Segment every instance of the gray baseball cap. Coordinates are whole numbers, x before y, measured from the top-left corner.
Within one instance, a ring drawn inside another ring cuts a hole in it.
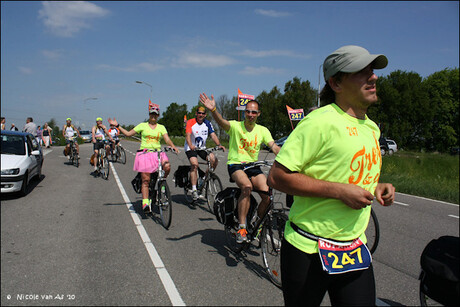
[[[353,45],[348,45],[340,48],[331,53],[325,60],[323,64],[323,70],[325,81],[327,82],[329,78],[339,72],[352,73],[357,72],[363,69],[371,63],[374,62],[373,69],[381,69],[386,67],[388,63],[388,60],[384,54],[370,54],[369,51],[361,47]]]

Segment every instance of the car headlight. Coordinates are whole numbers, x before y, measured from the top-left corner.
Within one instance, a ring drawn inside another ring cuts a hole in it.
[[[20,170],[19,168],[13,168],[15,169],[11,169],[1,170],[1,175],[15,175],[19,174]]]

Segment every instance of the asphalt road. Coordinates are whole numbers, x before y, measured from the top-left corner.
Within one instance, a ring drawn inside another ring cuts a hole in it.
[[[46,150],[42,181],[34,181],[28,196],[2,194],[1,211],[1,305],[242,305],[283,305],[282,292],[270,282],[264,270],[259,249],[252,249],[242,255],[235,255],[226,248],[223,228],[207,210],[206,205],[193,208],[186,204],[182,189],[174,185],[172,173],[168,178],[173,200],[173,216],[170,230],[165,230],[160,224],[158,215],[150,218],[141,213],[141,196],[135,193],[130,184],[135,175],[132,169],[134,154],[140,143],[123,141],[127,152],[127,164],[113,163],[108,181],[92,177],[89,162],[92,144],[81,145],[81,167],[69,166],[60,146]],[[379,219],[381,232],[380,244],[374,256],[374,265],[379,305],[418,305],[418,281],[420,254],[429,241],[442,235],[459,235],[459,206],[398,193],[396,205],[389,207],[383,207],[375,203],[374,207]],[[220,163],[216,171],[225,186],[235,186],[229,183],[225,165],[226,153],[218,152]],[[172,172],[180,165],[189,163],[182,151],[178,156],[168,153],[172,166]],[[273,159],[272,154],[261,152],[259,158]],[[326,296],[323,306],[329,302]]]

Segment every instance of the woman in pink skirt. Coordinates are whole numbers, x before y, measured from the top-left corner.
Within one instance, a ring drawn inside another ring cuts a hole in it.
[[[142,183],[142,202],[143,210],[148,212],[150,211],[149,196],[149,189],[150,175],[158,170],[158,154],[147,150],[160,150],[161,148],[160,140],[162,136],[164,140],[177,154],[179,151],[172,142],[168,135],[165,127],[157,122],[160,113],[158,104],[152,104],[149,100],[149,121],[141,123],[129,131],[120,126],[115,119],[108,119],[109,124],[116,126],[125,136],[133,136],[137,133],[141,133],[141,146],[136,155],[133,170],[141,173]],[[161,154],[162,167],[165,172],[165,177],[167,177],[171,169],[168,157],[163,151]]]

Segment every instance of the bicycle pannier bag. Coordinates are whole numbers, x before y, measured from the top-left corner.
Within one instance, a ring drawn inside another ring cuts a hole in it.
[[[96,153],[95,155],[94,152],[90,159],[90,163],[93,167],[94,165],[94,161],[96,157]]]
[[[181,188],[185,187],[187,184],[188,179],[188,175],[190,171],[191,166],[189,165],[180,165],[176,171],[175,170],[174,176],[175,186],[179,186]],[[199,168],[198,167],[199,177],[204,177],[205,174],[206,173]]]
[[[175,186],[178,186],[182,188],[186,186],[188,175],[188,174],[190,171],[190,166],[184,165],[180,165],[176,171],[175,170],[174,176]]]
[[[135,192],[139,194],[141,193],[141,188],[142,184],[141,173],[137,173],[136,177],[131,181],[131,183]]]
[[[459,290],[460,286],[459,281],[459,264],[460,238],[452,236],[442,236],[439,238],[431,241],[425,248],[422,253],[420,262],[423,270],[421,284],[421,289],[424,294],[441,304],[448,306],[460,306],[460,301],[459,299],[460,295]]]
[[[241,192],[239,188],[232,187],[228,187],[217,194],[215,199],[214,206],[214,213],[218,222],[225,225],[231,226],[233,219],[234,212],[237,206],[237,202]]]
[[[218,222],[225,225],[230,226],[237,221],[238,211],[237,207],[238,201],[241,191],[238,187],[228,187],[217,194],[215,199],[214,206],[214,213]],[[252,217],[257,206],[257,201],[252,194],[250,197],[250,207],[248,213],[248,217]]]

